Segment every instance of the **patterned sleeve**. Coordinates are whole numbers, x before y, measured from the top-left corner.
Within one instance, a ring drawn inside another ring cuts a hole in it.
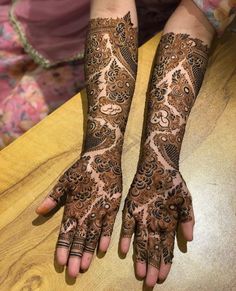
[[[215,29],[219,36],[223,33],[227,26],[231,23],[234,18],[236,14],[236,0],[193,0],[198,7],[202,10],[208,19]]]

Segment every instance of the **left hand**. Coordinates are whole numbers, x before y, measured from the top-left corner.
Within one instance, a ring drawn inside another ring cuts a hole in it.
[[[146,286],[153,287],[157,282],[162,283],[165,279],[170,271],[173,255],[175,233],[179,221],[184,238],[188,241],[193,240],[193,232],[194,218],[191,195],[187,188],[186,184],[178,170],[172,169],[166,169],[158,160],[156,155],[150,147],[145,149],[144,157],[139,163],[138,169],[126,199],[123,211],[123,222],[121,236],[121,251],[126,254],[129,249],[131,238],[134,232],[134,245],[136,265],[136,272],[139,277],[146,278]]]

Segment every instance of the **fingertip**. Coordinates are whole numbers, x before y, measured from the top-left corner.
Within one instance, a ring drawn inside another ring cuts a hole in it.
[[[155,267],[151,265],[148,265],[147,275],[146,277],[145,284],[150,288],[154,287],[157,281],[158,277],[159,270]]]
[[[127,237],[122,237],[120,243],[120,249],[122,253],[127,254],[129,250],[131,241],[131,238]]]
[[[185,239],[189,242],[193,241],[193,234],[191,235],[187,235],[186,234]]]
[[[135,271],[137,276],[141,279],[143,279],[146,275],[146,271],[147,267],[146,266],[146,262],[143,262],[137,261],[135,267]]]
[[[163,259],[160,266],[160,270],[159,270],[157,283],[160,284],[162,284],[166,279],[170,271],[172,265],[169,263],[165,264],[163,261]]]
[[[185,239],[190,242],[191,241],[193,240],[193,229],[194,223],[192,219],[191,221],[185,222],[181,222],[180,225],[181,229],[184,239]]]
[[[39,215],[42,215],[47,213],[53,209],[57,204],[56,201],[52,200],[52,199],[48,197],[36,208],[35,212]]]
[[[158,284],[163,284],[165,282],[166,278],[164,279],[162,279],[158,278],[157,283]]]
[[[80,268],[81,258],[79,257],[70,257],[69,260],[67,270],[68,275],[71,277],[76,278],[79,272]]]
[[[101,236],[101,238],[99,244],[99,250],[102,252],[106,252],[109,246],[111,239],[111,237],[107,236]]]
[[[69,277],[74,278],[76,278],[78,274],[75,270],[72,269],[72,270],[68,268],[67,269],[67,275],[68,273]]]
[[[56,251],[56,255],[57,263],[62,266],[66,265],[67,263],[68,257],[68,253],[69,253],[68,249],[64,248],[57,248]]]
[[[87,271],[91,263],[93,256],[93,254],[85,252],[84,253],[81,260],[81,264],[80,266],[83,271]]]

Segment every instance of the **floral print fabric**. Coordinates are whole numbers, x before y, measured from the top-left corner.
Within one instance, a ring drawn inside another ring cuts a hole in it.
[[[236,14],[236,0],[193,0],[199,8],[203,11],[210,22],[214,27],[219,35],[221,35],[224,31],[227,26],[231,23],[234,18]]]
[[[17,35],[8,21],[0,23],[0,115],[0,148],[4,147],[41,120],[52,111],[81,90],[84,85],[83,76],[83,64],[78,61],[47,69],[42,68],[33,61],[29,55],[25,53]]]

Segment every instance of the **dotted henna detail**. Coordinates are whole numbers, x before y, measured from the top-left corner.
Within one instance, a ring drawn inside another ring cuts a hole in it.
[[[96,149],[99,143],[103,143],[102,147],[108,147],[108,143],[115,143],[112,139],[112,135],[108,134],[105,143],[103,138],[94,135],[100,135],[97,129],[106,127],[123,135],[125,128],[132,98],[134,92],[137,67],[137,28],[134,28],[131,22],[130,12],[122,18],[113,19],[105,18],[97,18],[90,21],[86,47],[85,73],[87,81],[87,88],[89,111],[89,119],[95,127],[88,127],[87,142],[85,148],[86,151]]]
[[[186,34],[167,33],[163,35],[159,44],[147,94],[148,102],[144,141],[137,171],[125,202],[123,214],[122,236],[131,237],[135,232],[135,239],[134,243],[136,260],[147,263],[159,268],[162,259],[166,264],[172,262],[174,245],[175,233],[178,222],[186,222],[192,220],[192,199],[185,182],[179,171],[179,156],[187,120],[201,85],[206,68],[208,55],[208,47],[199,39],[193,38]]]
[[[85,71],[87,87],[88,107],[87,129],[84,150],[79,160],[65,172],[49,196],[58,202],[63,194],[67,194],[66,203],[57,246],[70,249],[70,256],[82,256],[83,252],[93,253],[101,236],[111,236],[116,215],[120,204],[122,189],[121,156],[123,141],[123,136],[134,90],[137,67],[137,30],[131,22],[130,13],[123,17],[115,19],[107,18],[92,19],[89,24],[86,47],[85,62]]]

